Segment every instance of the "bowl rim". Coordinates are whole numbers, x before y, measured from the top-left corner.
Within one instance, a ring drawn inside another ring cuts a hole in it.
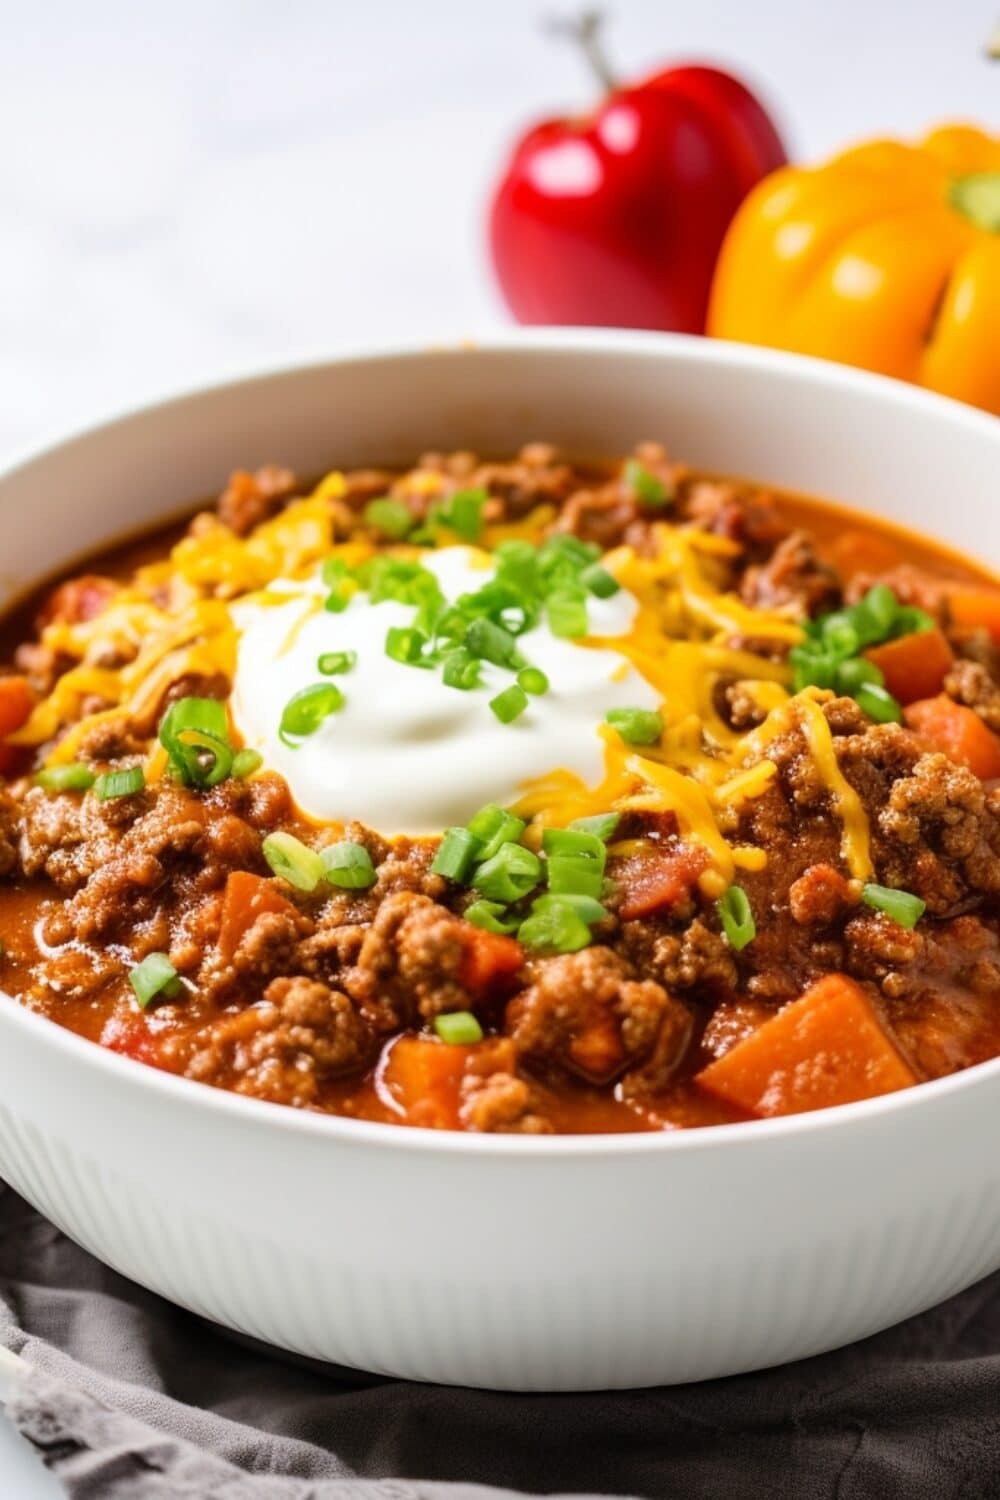
[[[0,1023],[22,1027],[29,1041],[62,1049],[71,1064],[103,1070],[109,1080],[156,1090],[162,1098],[258,1128],[341,1140],[343,1145],[435,1155],[465,1154],[537,1159],[610,1157],[755,1147],[771,1140],[817,1134],[931,1106],[955,1093],[988,1086],[1000,1077],[1000,1056],[917,1086],[866,1100],[783,1117],[643,1132],[539,1136],[484,1134],[362,1120],[279,1105],[175,1075],[90,1041],[31,1010],[0,988]],[[489,330],[483,336],[433,342],[419,341],[285,357],[222,371],[198,385],[180,387],[14,452],[0,467],[0,485],[15,482],[21,472],[85,441],[109,437],[118,429],[241,388],[344,366],[402,362],[418,364],[427,358],[557,353],[624,354],[772,373],[820,388],[853,391],[874,401],[949,423],[1000,444],[1000,419],[957,400],[878,374],[803,355],[746,344],[664,332],[575,328]]]

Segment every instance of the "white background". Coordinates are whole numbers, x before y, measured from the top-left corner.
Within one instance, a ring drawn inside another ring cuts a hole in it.
[[[277,357],[413,338],[438,339],[482,331],[506,317],[492,285],[482,238],[484,205],[506,149],[520,127],[541,116],[585,109],[595,94],[581,57],[541,34],[542,16],[567,9],[566,0],[169,0],[0,0],[0,460],[12,450],[172,388]],[[982,44],[1000,14],[1000,0],[613,0],[607,47],[620,76],[628,78],[669,60],[711,60],[730,67],[764,90],[795,156],[814,159],[873,132],[914,136],[939,120],[967,118],[1000,130],[1000,65],[985,62]],[[0,1426],[0,1492],[28,1500],[35,1492],[9,1431]]]

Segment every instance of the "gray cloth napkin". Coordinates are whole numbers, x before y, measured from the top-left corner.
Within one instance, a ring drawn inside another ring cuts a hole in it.
[[[31,1373],[11,1404],[10,1415],[75,1500],[509,1500],[526,1492],[578,1497],[601,1494],[693,1500],[859,1500],[891,1495],[917,1500],[1000,1496],[1000,1275],[984,1281],[938,1309],[840,1352],[757,1374],[678,1388],[582,1395],[499,1394],[420,1385],[310,1368],[247,1347],[102,1267],[0,1183],[0,1341],[29,1361]]]

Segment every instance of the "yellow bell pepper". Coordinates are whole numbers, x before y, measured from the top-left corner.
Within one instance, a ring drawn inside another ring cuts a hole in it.
[[[715,336],[812,354],[908,380],[1000,414],[1000,140],[971,127],[955,126],[935,130],[917,147],[886,140],[862,145],[815,169],[785,167],[765,179],[746,199],[729,229],[717,265],[709,307],[708,332]]]

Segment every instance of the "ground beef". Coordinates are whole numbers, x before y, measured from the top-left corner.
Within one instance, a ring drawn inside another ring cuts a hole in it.
[[[399,891],[385,898],[363,936],[355,965],[344,975],[344,987],[376,1020],[385,1031],[416,1025],[446,1011],[472,1009],[482,1001],[462,983],[461,973],[468,953],[467,924],[427,897],[408,891]]]
[[[855,900],[849,882],[829,864],[817,864],[807,868],[789,888],[789,909],[794,922],[804,926],[828,926],[846,913]]]
[[[85,733],[79,742],[77,755],[83,760],[107,763],[128,757],[138,757],[145,752],[149,740],[137,734],[133,721],[124,713],[113,718],[100,720]]]
[[[16,869],[18,857],[18,846],[21,832],[22,814],[19,804],[6,790],[0,788],[0,877],[6,876]]]
[[[956,654],[963,659],[977,663],[984,668],[991,679],[1000,684],[1000,649],[987,629],[979,627],[960,627],[950,624],[947,632],[949,641]]]
[[[959,658],[945,676],[944,691],[957,702],[973,709],[990,729],[1000,732],[1000,687],[991,675],[987,667],[975,661]]]
[[[759,492],[747,492],[730,482],[699,479],[682,486],[677,509],[679,517],[737,544],[743,562],[754,564],[764,563],[790,531],[769,496]]]
[[[761,724],[767,716],[767,709],[762,707],[750,683],[742,681],[726,683],[717,697],[716,708],[726,723],[737,732],[743,733]]]
[[[882,883],[907,889],[922,898],[932,913],[945,914],[967,901],[971,894],[1000,892],[1000,792],[988,792],[970,770],[956,765],[941,753],[921,755],[910,774],[893,782],[887,802],[877,813],[876,860]]]
[[[725,993],[737,985],[737,970],[732,951],[722,935],[708,926],[703,918],[698,917],[679,930],[664,930],[661,923],[639,920],[623,924],[620,946],[638,971],[651,976],[669,991],[698,989],[708,996]]]
[[[741,598],[752,607],[765,609],[793,606],[797,612],[812,616],[837,608],[840,601],[840,589],[837,577],[833,570],[821,561],[808,535],[801,531],[794,531],[780,542],[766,562],[749,566],[742,575],[739,590]]]
[[[261,1002],[233,1015],[226,1015],[205,1028],[194,1044],[164,1045],[164,1060],[178,1062],[184,1075],[268,1100],[303,1107],[315,1106],[323,1082],[358,1069],[373,1057],[376,1041],[374,1032],[345,994],[305,977],[277,978],[268,985]]]
[[[219,519],[239,536],[246,535],[262,522],[277,512],[296,491],[296,478],[291,470],[274,464],[264,466],[252,474],[241,470],[233,473],[225,490],[220,497],[217,508]]]
[[[462,1082],[461,1120],[466,1129],[486,1133],[547,1134],[553,1132],[553,1125],[539,1111],[534,1090],[527,1082],[510,1071],[496,1071],[481,1075],[467,1070]]]
[[[260,835],[233,814],[213,812],[207,801],[170,784],[157,790],[102,802],[91,792],[79,799],[67,795],[53,796],[34,788],[24,797],[25,821],[20,847],[21,862],[27,875],[43,871],[64,892],[76,892],[61,912],[60,923],[70,934],[83,941],[108,940],[153,917],[160,901],[173,908],[178,894],[196,898],[221,885],[230,869],[261,869]]]
[[[505,1026],[520,1053],[534,1062],[565,1069],[595,1083],[605,1083],[641,1063],[641,1082],[648,1089],[664,1082],[683,1055],[691,1032],[690,1012],[654,981],[637,979],[631,965],[607,948],[595,945],[580,952],[542,960],[535,964],[531,984],[508,1005]]]

